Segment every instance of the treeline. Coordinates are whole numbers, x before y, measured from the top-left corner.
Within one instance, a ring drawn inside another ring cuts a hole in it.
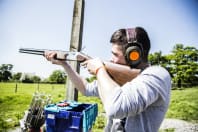
[[[14,82],[31,83],[52,83],[61,84],[66,83],[66,80],[67,76],[66,76],[64,71],[58,70],[53,71],[51,75],[47,78],[43,79],[40,77],[36,75],[29,73],[24,73],[20,72],[14,73],[12,71],[13,65],[11,64],[3,64],[1,65],[0,66],[0,81],[3,82]]]
[[[198,81],[197,83],[198,77],[198,50],[194,47],[186,46],[186,47],[182,44],[176,44],[170,54],[166,55],[162,55],[161,51],[153,53],[149,55],[149,62],[153,65],[160,65],[168,70],[172,78],[172,83],[177,85],[175,86],[180,87],[189,87],[198,85]],[[66,81],[67,76],[66,76],[64,71],[58,70],[53,71],[53,73],[46,79],[42,80],[39,76],[18,72],[13,74],[12,71],[13,65],[11,64],[2,64],[0,67],[0,81],[5,81],[3,82],[10,81],[18,81],[28,83],[37,83],[41,82],[46,83],[65,83]],[[87,78],[88,81],[92,81],[96,77],[90,77],[92,78]]]
[[[175,84],[177,88],[178,86],[179,88],[183,87],[187,87],[196,86],[198,85],[198,49],[194,48],[196,47],[186,46],[186,47],[182,44],[176,44],[170,54],[166,55],[162,55],[162,52],[160,51],[149,55],[149,60],[152,65],[160,65],[166,68],[169,72],[172,78],[172,84]]]

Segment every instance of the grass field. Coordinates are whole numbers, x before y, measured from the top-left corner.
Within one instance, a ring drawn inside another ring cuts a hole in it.
[[[16,83],[0,83],[0,112],[1,110],[0,117],[0,131],[20,125],[19,124],[19,119],[23,118],[24,112],[24,111],[28,109],[32,98],[33,93],[37,91],[44,94],[51,95],[54,102],[58,102],[64,100],[65,98],[66,90],[65,85],[53,84],[30,84],[18,83],[16,87]],[[193,122],[198,122],[198,97],[197,95],[198,91],[198,87],[193,87],[195,88],[188,88],[181,90],[172,90],[171,98],[171,102],[170,106],[166,115],[167,118],[174,118],[181,119]],[[98,132],[102,131],[105,125],[105,121],[106,121],[102,113],[104,113],[101,102],[98,98],[89,97],[85,97],[80,94],[79,95],[78,100],[79,102],[90,103],[98,103],[99,109],[99,114],[97,118],[96,122],[93,128],[94,132]]]
[[[188,88],[177,90],[172,90],[171,101],[171,102],[170,106],[166,115],[166,117],[171,118],[175,118],[198,123],[198,87],[194,87],[192,88]]]

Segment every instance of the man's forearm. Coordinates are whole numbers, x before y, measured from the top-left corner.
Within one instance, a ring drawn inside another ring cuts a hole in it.
[[[77,89],[84,95],[85,94],[85,90],[86,84],[87,83],[86,80],[81,77],[77,72],[72,69],[72,67],[67,63],[65,62],[61,64],[65,70],[67,72],[68,76]]]
[[[120,88],[119,84],[114,81],[109,75],[104,68],[102,68],[98,71],[97,75],[98,83],[99,86],[98,87],[99,94],[102,101],[105,107],[105,108],[109,105],[109,101],[112,93],[115,89]]]
[[[138,74],[139,76],[139,74],[141,70],[139,69],[131,69],[129,66],[117,64],[109,62],[104,62],[105,66],[106,69],[108,73],[112,78],[112,79],[116,82],[121,86],[125,84],[125,83],[130,81],[134,79]]]

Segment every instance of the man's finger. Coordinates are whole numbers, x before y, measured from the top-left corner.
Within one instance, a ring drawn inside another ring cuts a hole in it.
[[[81,66],[85,67],[86,69],[88,61],[85,61],[81,63]]]

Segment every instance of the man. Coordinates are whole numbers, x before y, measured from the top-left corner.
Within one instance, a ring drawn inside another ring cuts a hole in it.
[[[83,66],[87,67],[87,70],[92,74],[96,75],[97,80],[89,84],[83,79],[74,71],[71,68],[67,62],[55,60],[54,57],[57,54],[54,52],[46,53],[45,55],[48,60],[52,61],[52,63],[58,64],[63,66],[71,80],[75,85],[78,90],[83,94],[87,96],[99,96],[102,101],[108,118],[115,124],[115,119],[120,119],[124,120],[123,126],[125,132],[157,132],[164,118],[166,112],[168,108],[170,97],[171,79],[169,73],[163,68],[159,66],[149,66],[148,61],[148,56],[150,48],[150,41],[147,33],[144,29],[140,27],[125,29],[121,29],[114,32],[112,36],[110,41],[112,44],[112,63],[130,66],[132,68],[140,69],[141,70],[138,76],[131,81],[127,82],[123,85],[120,85],[115,81],[112,78],[108,73],[107,69],[105,68],[106,62],[104,62],[98,58],[88,60],[82,63]],[[111,126],[111,125],[105,130],[110,131],[115,131],[115,125]]]

